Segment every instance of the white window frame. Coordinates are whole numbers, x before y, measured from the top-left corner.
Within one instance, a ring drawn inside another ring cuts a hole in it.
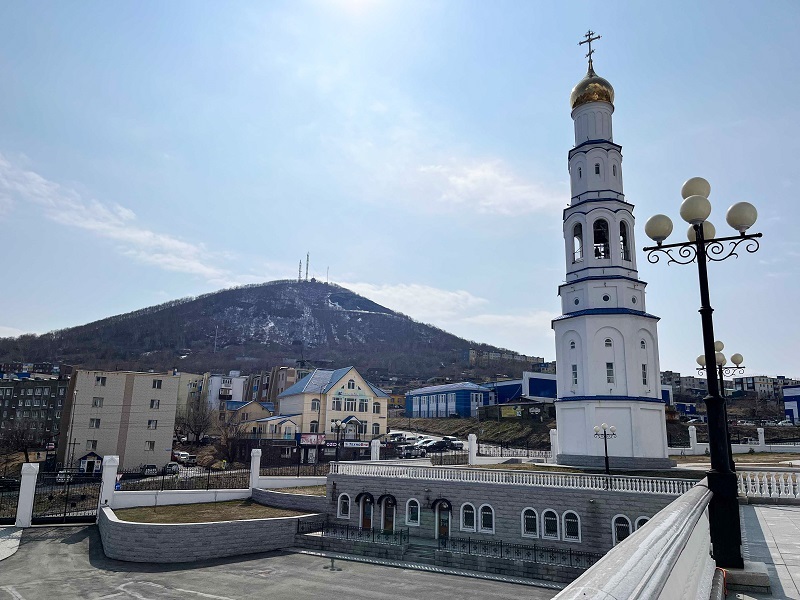
[[[648,384],[648,366],[645,362],[642,365],[642,380],[643,386],[647,386]]]
[[[97,446],[98,440],[87,440],[86,445],[86,450],[89,451],[93,451],[97,449]]]
[[[147,423],[147,429],[150,430],[156,430],[158,425],[158,420],[154,419],[149,419]]]
[[[145,451],[155,451],[155,441],[145,441]]]
[[[373,423],[372,426],[372,435],[376,436],[380,435],[380,424],[378,423]]]
[[[630,518],[623,514],[618,514],[613,517],[611,522],[612,544],[614,546],[618,545],[622,540],[617,539],[616,523],[615,523],[618,518],[623,518],[627,522],[629,529],[628,536],[624,539],[626,539],[632,535],[634,531]]]
[[[539,515],[537,511],[532,507],[525,507],[521,512],[521,536],[528,538],[539,538]],[[525,514],[528,510],[533,512],[534,522],[536,525],[536,533],[530,533],[526,532],[526,526]]]
[[[90,418],[90,422],[89,427],[91,429],[99,429],[100,427],[100,418]]]
[[[467,502],[467,503],[462,504],[459,513],[460,518],[459,522],[460,530],[470,532],[476,532],[477,530],[478,511],[476,511],[475,506],[471,503]],[[464,525],[464,509],[469,506],[473,512],[473,524],[470,528]]]
[[[541,538],[545,539],[560,540],[560,519],[558,514],[556,510],[550,509],[546,509],[542,512],[541,521]],[[555,516],[556,530],[556,534],[555,536],[547,534],[546,524],[545,520],[549,512]]]
[[[571,367],[571,379],[573,387],[578,385],[578,365],[576,364],[572,364]]]
[[[566,542],[573,542],[580,543],[582,536],[581,520],[579,515],[575,511],[571,510],[568,510],[563,513],[561,518],[562,520],[561,526],[562,540]],[[577,537],[567,537],[566,517],[569,515],[573,515],[577,518],[578,533]]]
[[[158,399],[151,399],[150,402],[150,409],[155,410],[161,409],[160,408],[160,400]]]
[[[488,504],[484,504],[480,506],[477,516],[478,518],[478,532],[482,533],[491,534],[495,534],[495,521],[496,517],[495,512],[492,506]],[[488,508],[491,512],[492,520],[492,524],[491,528],[485,528],[483,525],[483,509]]]
[[[92,407],[95,408],[102,408],[103,406],[103,397],[93,397],[92,402]]]
[[[342,493],[338,496],[337,503],[337,518],[342,519],[350,520],[352,511],[352,501],[348,493]],[[341,510],[342,500],[346,496],[348,505],[348,510],[345,515]]]
[[[615,385],[615,370],[613,362],[606,362],[606,370],[607,384]]]
[[[419,527],[421,519],[421,504],[418,499],[414,498],[409,498],[406,503],[405,522],[406,526],[412,526]],[[416,503],[417,507],[417,521],[411,521],[409,517],[410,511],[410,507],[412,502]]]

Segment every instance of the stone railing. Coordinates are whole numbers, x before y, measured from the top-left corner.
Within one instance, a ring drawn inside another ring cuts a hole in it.
[[[696,482],[692,480],[678,479],[576,474],[570,473],[477,469],[441,468],[386,464],[340,462],[331,464],[331,474],[370,477],[381,477],[430,480],[473,483],[481,483],[595,490],[673,495],[677,496],[690,490]]]
[[[794,471],[737,471],[738,483],[738,492],[750,498],[794,500],[800,500],[800,472]]]
[[[682,598],[709,598],[715,571],[714,560],[709,556],[710,534],[706,509],[712,497],[705,480],[668,505],[629,537],[615,547],[587,571],[558,594],[553,600],[578,600],[614,598],[618,600],[662,600]]]

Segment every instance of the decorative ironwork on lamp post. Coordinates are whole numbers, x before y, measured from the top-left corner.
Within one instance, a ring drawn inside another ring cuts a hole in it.
[[[603,423],[599,426],[594,426],[594,438],[603,438],[604,444],[605,468],[606,475],[610,475],[610,470],[608,450],[608,439],[616,438],[616,427],[612,425],[610,427],[605,423]]]
[[[712,308],[710,304],[707,264],[738,256],[737,249],[741,248],[752,254],[758,250],[761,233],[751,234],[745,233],[757,220],[757,209],[746,201],[733,204],[727,211],[726,222],[740,234],[736,236],[715,238],[716,230],[708,220],[712,207],[708,199],[711,189],[710,184],[704,178],[696,177],[685,182],[681,191],[683,199],[680,209],[680,216],[690,224],[687,243],[662,244],[673,230],[672,220],[665,215],[654,215],[645,224],[645,233],[658,245],[644,248],[649,262],[656,264],[664,256],[669,263],[684,264],[697,263],[701,302],[700,310],[705,361],[707,365],[716,365],[716,353],[713,328]],[[709,444],[711,468],[707,473],[709,488],[713,494],[709,507],[710,531],[714,557],[718,567],[743,568],[737,480],[731,465],[731,450],[727,430],[725,400],[721,395],[717,374],[708,368],[708,394],[704,399],[707,407]]]
[[[340,434],[340,433],[345,426],[341,420],[331,420],[331,430],[336,432],[336,446],[335,461],[339,463]]]

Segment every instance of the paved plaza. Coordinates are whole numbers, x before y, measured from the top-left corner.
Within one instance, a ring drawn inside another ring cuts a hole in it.
[[[762,595],[747,592],[748,597],[763,599],[775,598],[800,600],[800,506],[742,506],[743,538],[745,560],[767,563],[773,595]]]
[[[312,555],[277,552],[183,565],[144,564],[115,561],[105,557],[96,526],[31,528],[24,530],[18,552],[0,562],[0,600],[68,600],[77,599],[100,600],[110,599],[169,600],[242,600],[254,598],[290,598],[298,600],[338,597],[354,600],[395,600],[399,598],[423,598],[432,600],[446,598],[498,600],[522,596],[533,600],[553,598],[558,591],[515,584],[347,561],[335,561],[339,571],[330,572],[330,559]]]

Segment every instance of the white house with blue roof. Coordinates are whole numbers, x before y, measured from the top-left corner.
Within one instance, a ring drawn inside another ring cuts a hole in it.
[[[278,398],[281,415],[292,415],[301,433],[326,434],[326,444],[335,443],[338,428],[338,435],[351,442],[366,441],[387,432],[387,412],[389,395],[363,378],[353,366],[335,370],[317,369],[281,393]]]

